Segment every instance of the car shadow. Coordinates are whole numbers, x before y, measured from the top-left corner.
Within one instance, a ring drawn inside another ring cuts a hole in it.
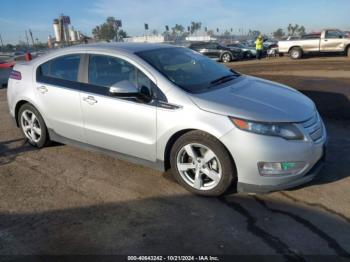
[[[19,139],[15,139],[4,141],[0,141],[0,166],[8,164],[16,160],[16,158],[22,154],[23,153],[39,150],[39,149],[29,144],[27,140],[24,138],[17,138]],[[54,142],[53,142],[48,146],[51,147],[61,146],[62,144]]]
[[[300,91],[314,101],[316,105],[318,110],[323,118],[330,120],[350,121],[350,102],[348,97],[343,94],[339,93],[321,91],[307,90],[298,90]]]
[[[307,54],[304,54],[301,60],[305,59],[318,58],[322,58],[339,57],[346,57],[346,54],[344,52],[341,52],[337,53],[317,53],[313,54],[311,53]]]
[[[189,195],[155,197],[89,205],[66,208],[66,200],[58,194],[56,201],[34,209],[39,211],[21,212],[0,212],[0,228],[1,236],[0,255],[15,255],[11,258],[16,258],[20,255],[110,255],[113,262],[113,255],[172,255],[176,254],[187,255],[199,254],[214,255],[271,255],[261,261],[305,261],[302,257],[306,254],[325,254],[347,258],[350,257],[346,237],[350,232],[348,224],[344,219],[333,214],[287,201],[277,201],[264,199],[260,197],[234,196],[217,198],[206,198]],[[90,260],[86,257],[76,257],[69,261],[99,261],[100,257]],[[66,261],[63,257],[59,260],[43,256],[37,261]],[[64,208],[56,208],[61,204]],[[281,260],[277,260],[277,254]]]
[[[3,141],[0,142],[0,166],[3,165],[8,164],[15,160],[22,153],[23,153],[35,150],[35,148],[28,143],[26,139],[22,138],[18,138],[20,139],[15,139],[11,140]]]

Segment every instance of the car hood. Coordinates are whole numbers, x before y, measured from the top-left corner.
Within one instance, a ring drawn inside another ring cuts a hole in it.
[[[223,84],[225,87],[211,91],[199,94],[191,94],[191,99],[200,109],[219,114],[250,120],[272,122],[300,122],[312,117],[315,112],[315,105],[311,100],[299,92],[289,87],[276,83],[258,78],[247,76],[242,76],[230,82]]]

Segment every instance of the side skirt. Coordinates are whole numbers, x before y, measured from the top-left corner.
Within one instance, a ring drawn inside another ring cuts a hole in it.
[[[164,172],[165,170],[164,165],[164,161],[158,160],[155,162],[150,161],[125,154],[110,150],[98,147],[88,144],[73,140],[64,137],[58,134],[53,130],[52,129],[48,129],[50,139],[53,141],[69,145],[90,151],[104,154],[122,160],[136,164],[148,167]]]

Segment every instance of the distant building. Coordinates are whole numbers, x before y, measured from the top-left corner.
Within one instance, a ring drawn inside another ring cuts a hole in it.
[[[123,39],[124,42],[138,42],[159,43],[164,43],[165,41],[165,40],[164,36],[160,35],[151,35],[147,36],[139,36],[124,38]]]
[[[74,29],[71,25],[70,17],[62,14],[58,18],[53,20],[53,23],[54,37],[50,36],[48,42],[48,46],[60,46],[69,44],[73,44],[77,43],[86,42],[87,37],[83,35],[78,31]]]
[[[206,35],[204,36],[190,36],[186,37],[186,41],[215,41],[218,39],[211,36]]]

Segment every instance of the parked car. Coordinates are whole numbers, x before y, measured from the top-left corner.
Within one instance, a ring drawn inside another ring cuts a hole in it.
[[[308,98],[294,89],[269,81],[240,74],[190,49],[171,45],[136,43],[91,44],[59,49],[41,56],[29,62],[17,63],[9,78],[7,94],[10,113],[31,145],[42,148],[52,140],[106,153],[117,157],[163,170],[171,169],[178,182],[191,192],[209,196],[222,195],[233,182],[239,192],[267,192],[297,186],[313,179],[321,167],[325,155],[326,129],[314,103]]]
[[[292,40],[296,40],[300,39],[300,36],[288,36],[282,39],[288,41]]]
[[[208,57],[216,59],[225,63],[235,60],[240,60],[243,56],[243,54],[239,48],[233,47],[228,47],[220,44],[216,42],[195,42],[193,43],[192,43],[188,46],[189,48],[198,52]]]
[[[309,34],[305,34],[298,38],[301,39],[305,39],[303,40],[308,39],[319,39],[321,37],[321,33],[313,33]]]
[[[347,38],[344,33],[339,30],[323,30],[320,35],[316,34],[311,34],[299,40],[285,41],[279,41],[278,45],[280,53],[288,53],[292,59],[300,59],[304,54],[309,53],[323,53],[321,52],[343,53],[347,54],[348,57],[350,57],[350,38]]]
[[[15,61],[18,61],[25,60],[25,56],[26,52],[22,51],[16,51],[14,52],[13,52],[12,56]]]
[[[249,58],[256,57],[256,51],[255,47],[251,46],[247,46],[240,43],[236,43],[232,44],[228,44],[227,46],[232,48],[232,47],[240,49],[240,50],[242,53],[243,58]]]

